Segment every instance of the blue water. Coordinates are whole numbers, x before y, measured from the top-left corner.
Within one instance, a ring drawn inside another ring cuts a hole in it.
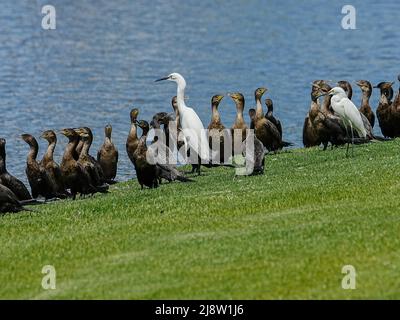
[[[120,152],[118,179],[123,180],[133,176],[134,171],[125,153],[125,141],[129,126],[129,112],[133,105],[141,110],[141,118],[148,119],[158,111],[171,111],[170,100],[177,90],[173,83],[153,83],[155,79],[173,72],[180,72],[186,78],[188,85],[186,94],[189,98],[188,104],[193,106],[207,126],[210,116],[210,99],[213,94],[239,90],[245,95],[247,108],[254,105],[253,91],[261,85],[270,89],[266,96],[273,99],[277,115],[283,123],[285,140],[291,141],[300,147],[303,121],[310,104],[309,94],[311,81],[316,79],[347,80],[369,79],[373,84],[385,80],[395,80],[399,72],[400,24],[398,17],[400,6],[397,0],[380,2],[360,0],[350,2],[357,9],[357,30],[342,30],[341,25],[341,9],[346,1],[240,1],[108,1],[104,0],[66,1],[13,0],[0,3],[0,136],[6,138],[10,171],[23,178],[27,145],[18,138],[24,132],[39,136],[42,130],[86,125],[94,129],[95,137],[92,153],[95,154],[103,139],[103,127],[108,123],[113,124],[115,141]],[[49,2],[57,9],[57,30],[43,30],[41,26],[41,7]],[[233,102],[227,97],[221,103],[220,109],[224,125],[231,127],[236,112]],[[60,136],[56,156],[59,160],[66,140]],[[361,95],[356,86],[353,100],[358,104]],[[371,105],[377,107],[378,92],[374,92]],[[40,141],[41,155],[46,144]]]

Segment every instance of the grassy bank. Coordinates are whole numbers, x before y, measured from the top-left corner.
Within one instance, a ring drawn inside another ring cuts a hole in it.
[[[0,297],[37,299],[50,298],[332,298],[400,298],[400,140],[357,147],[353,158],[346,159],[344,149],[323,152],[316,149],[291,151],[267,157],[265,176],[233,178],[233,170],[228,168],[204,169],[204,175],[189,184],[173,183],[163,185],[156,190],[141,190],[136,181],[118,184],[111,188],[111,193],[86,200],[66,201],[35,207],[39,212],[0,216]],[[54,265],[57,272],[57,290],[46,291],[41,288],[42,268],[46,264]],[[357,290],[342,290],[342,266],[352,264],[357,270]]]

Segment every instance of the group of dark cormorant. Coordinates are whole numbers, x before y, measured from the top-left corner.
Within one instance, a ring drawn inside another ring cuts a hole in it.
[[[118,152],[111,140],[111,133],[112,129],[109,125],[105,127],[106,138],[97,155],[97,159],[90,155],[89,151],[93,140],[93,135],[91,129],[87,127],[77,128],[67,128],[60,131],[61,134],[68,138],[68,143],[65,149],[60,166],[56,163],[53,156],[57,141],[57,136],[54,131],[48,130],[42,133],[41,138],[47,140],[49,146],[40,162],[37,158],[38,154],[38,143],[35,137],[29,134],[24,134],[20,137],[28,144],[29,150],[26,161],[26,175],[31,189],[31,193],[22,182],[8,172],[6,166],[6,160],[5,139],[0,139],[0,212],[16,212],[24,210],[23,204],[33,204],[55,199],[75,198],[78,193],[82,196],[91,195],[97,192],[107,192],[109,184],[113,184],[117,172]]]
[[[65,136],[68,140],[60,165],[56,163],[53,156],[57,141],[57,134],[49,129],[40,136],[49,143],[42,160],[38,160],[38,142],[31,134],[24,134],[20,137],[28,144],[29,148],[26,163],[26,173],[31,190],[30,193],[23,183],[7,171],[6,162],[6,139],[0,139],[0,213],[24,211],[24,205],[41,203],[55,199],[76,198],[77,194],[83,197],[99,192],[104,193],[108,191],[109,185],[115,183],[118,159],[118,151],[111,139],[112,127],[108,124],[105,128],[105,139],[95,159],[89,152],[94,138],[91,129],[87,127],[62,129],[59,133]],[[236,104],[236,119],[228,131],[222,122],[218,107],[224,95],[214,95],[211,100],[211,120],[207,129],[210,147],[212,151],[216,140],[218,145],[217,164],[209,163],[201,164],[210,167],[226,164],[226,149],[233,158],[237,152],[244,154],[244,147],[248,142],[249,132],[253,132],[254,152],[251,157],[255,168],[250,174],[262,174],[264,170],[264,161],[266,152],[276,152],[292,144],[283,140],[282,123],[273,115],[273,102],[269,98],[264,101],[268,111],[264,113],[261,99],[268,89],[261,87],[254,92],[256,107],[249,109],[249,127],[244,118],[245,100],[243,94],[238,92],[227,94]],[[153,188],[158,186],[162,180],[188,182],[193,180],[186,177],[184,173],[176,168],[176,164],[171,164],[167,160],[174,148],[184,150],[185,140],[181,130],[176,96],[172,100],[173,113],[161,112],[154,115],[150,123],[144,120],[138,120],[139,110],[135,108],[130,111],[131,126],[126,143],[126,151],[136,171],[137,179],[141,187]],[[311,92],[311,105],[305,120],[303,130],[303,145],[309,147],[323,145],[324,151],[330,143],[332,147],[349,143],[348,130],[332,110],[329,95],[325,95],[331,88],[329,81],[317,80],[312,83]],[[380,90],[380,98],[376,113],[383,137],[374,136],[372,128],[375,124],[375,116],[369,103],[373,88],[370,82],[365,79],[355,82],[362,92],[362,99],[359,109],[367,134],[367,138],[355,137],[355,143],[364,143],[373,140],[384,140],[400,136],[400,88],[394,100],[393,82],[382,82],[374,87]],[[150,127],[165,132],[162,139],[156,135],[150,145],[146,144]],[[350,82],[340,80],[337,85],[344,89],[350,100],[353,92]],[[155,161],[149,161],[149,152],[157,153],[154,157]],[[159,146],[156,150],[150,147],[155,143]],[[140,127],[142,136],[137,133]],[[193,173],[197,167],[193,164]],[[159,154],[163,149],[166,154]],[[321,103],[318,101],[324,96]],[[160,148],[160,144],[166,148]]]
[[[364,143],[373,140],[384,140],[400,136],[400,89],[393,101],[394,92],[393,87],[394,82],[382,82],[373,87],[369,81],[365,80],[359,80],[355,84],[361,89],[362,97],[359,110],[367,135],[366,139],[360,139],[356,137],[355,143]],[[325,95],[321,105],[317,99],[332,89],[328,82],[323,80],[317,80],[312,83],[311,94],[311,105],[303,126],[303,143],[305,147],[309,147],[318,146],[322,144],[325,150],[330,142],[332,146],[342,145],[348,143],[349,138],[348,133],[348,128],[345,127],[339,117],[335,115],[331,107],[331,96]],[[379,104],[376,110],[376,114],[383,137],[374,135],[373,130],[375,123],[375,115],[370,105],[369,101],[374,87],[380,90],[380,95]],[[353,92],[351,84],[347,81],[340,81],[336,84],[345,91],[349,99],[352,99]],[[398,79],[400,82],[400,74]]]

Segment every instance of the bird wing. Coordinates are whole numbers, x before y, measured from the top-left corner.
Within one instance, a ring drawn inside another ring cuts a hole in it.
[[[208,161],[210,160],[210,153],[208,141],[206,133],[203,124],[195,111],[191,108],[187,107],[184,113],[182,113],[180,119],[183,133],[186,139],[189,146],[199,155],[201,159]]]
[[[343,106],[344,112],[345,117],[352,122],[353,128],[357,131],[360,136],[361,137],[365,138],[367,133],[361,116],[359,111],[352,101],[351,100],[347,98],[343,98],[339,104]]]

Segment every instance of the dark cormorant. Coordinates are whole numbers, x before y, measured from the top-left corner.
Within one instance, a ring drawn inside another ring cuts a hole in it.
[[[5,151],[6,140],[0,137],[0,184],[4,185],[9,189],[15,194],[19,201],[28,200],[33,200],[28,190],[24,184],[20,180],[13,176],[7,171],[6,164],[6,149]]]
[[[90,185],[85,176],[85,175],[77,161],[74,157],[73,153],[79,141],[79,136],[74,129],[69,128],[63,129],[60,133],[67,137],[69,141],[65,149],[64,153],[60,167],[63,179],[64,184],[66,188],[70,189],[73,199],[75,199],[77,193],[86,194],[93,193],[95,192],[94,187]]]
[[[109,181],[115,179],[117,173],[118,155],[118,151],[114,144],[112,140],[112,126],[108,124],[105,128],[105,139],[103,144],[99,150],[97,156],[97,160],[101,167],[104,175],[104,178]]]
[[[362,96],[361,105],[359,109],[360,112],[367,118],[370,123],[372,127],[374,127],[375,121],[375,115],[370,106],[369,101],[370,98],[372,94],[372,86],[370,82],[366,80],[360,80],[355,83],[360,87],[360,88],[362,92]]]
[[[215,152],[215,158],[213,161],[217,160],[218,164],[222,164],[229,159],[225,159],[225,149],[224,147],[226,141],[228,143],[229,137],[226,133],[225,127],[222,123],[220,117],[219,110],[218,112],[218,107],[220,103],[223,98],[223,95],[214,95],[211,100],[211,114],[212,112],[211,120],[208,126],[208,136],[210,149],[217,151],[212,148],[214,147],[218,148],[218,152]]]
[[[248,127],[244,119],[243,114],[244,109],[245,105],[245,101],[244,97],[241,93],[237,92],[235,93],[231,93],[227,95],[232,98],[236,106],[236,116],[235,121],[231,128],[232,148],[232,154],[242,154],[242,142],[246,139]]]
[[[70,195],[65,189],[60,168],[58,164],[54,161],[54,152],[57,142],[57,137],[54,131],[48,130],[42,133],[41,138],[47,140],[48,144],[48,148],[41,161],[41,165],[43,166],[47,173],[48,178],[54,189],[57,193],[57,197],[64,198]]]
[[[26,173],[31,189],[32,197],[37,198],[41,196],[46,199],[50,199],[56,197],[57,190],[56,190],[54,185],[51,182],[44,167],[37,161],[38,149],[38,144],[36,139],[32,135],[28,134],[24,134],[20,136],[30,147],[26,162]]]
[[[255,90],[256,109],[255,122],[255,133],[258,139],[261,141],[268,151],[276,151],[281,150],[283,146],[281,134],[279,132],[276,126],[269,120],[265,118],[262,107],[261,99],[263,95],[268,89],[262,87]]]
[[[392,138],[400,136],[400,129],[399,112],[394,106],[392,101],[394,93],[392,87],[394,83],[392,82],[380,82],[375,88],[380,88],[380,98],[378,107],[376,111],[377,118],[383,135],[386,137]]]
[[[129,133],[127,138],[126,145],[126,151],[131,162],[134,164],[134,152],[135,152],[139,142],[139,139],[137,133],[137,117],[139,113],[139,109],[135,108],[131,110],[130,115],[131,124]]]

